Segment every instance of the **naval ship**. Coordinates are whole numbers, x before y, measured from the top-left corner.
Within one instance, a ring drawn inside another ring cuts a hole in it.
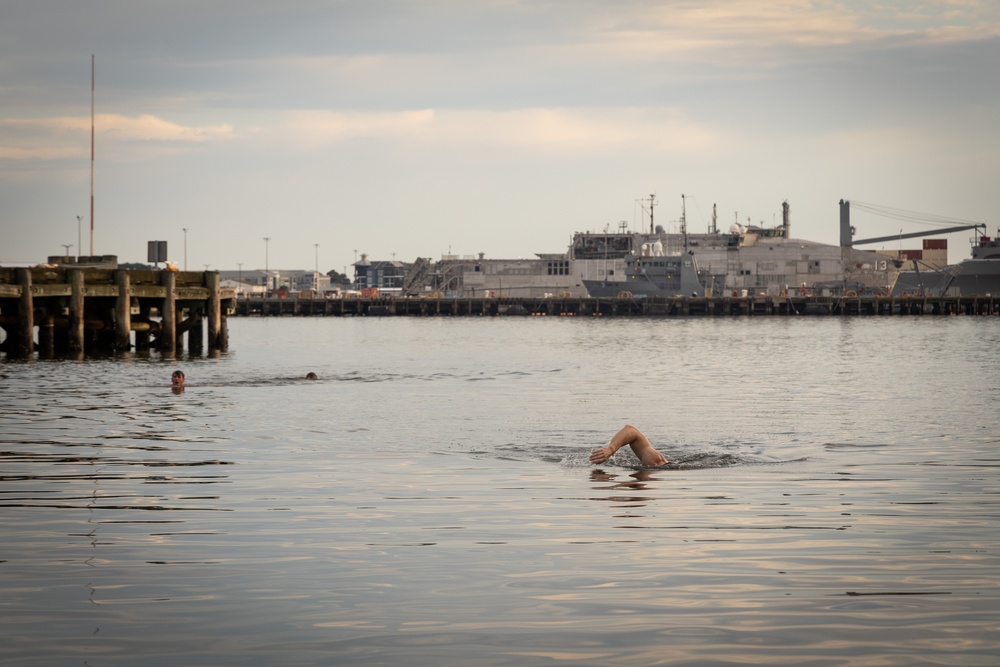
[[[735,222],[724,232],[719,230],[714,205],[711,225],[706,233],[691,233],[687,230],[684,196],[678,233],[669,233],[653,222],[653,196],[649,198],[650,226],[649,232],[576,233],[569,252],[572,269],[591,296],[612,296],[626,294],[637,296],[677,296],[764,295],[777,296],[791,292],[814,295],[859,294],[888,294],[895,282],[902,262],[894,255],[794,238],[791,234],[790,208],[787,201],[782,203],[782,224],[768,228]]]
[[[705,292],[705,276],[698,271],[696,260],[692,254],[685,254],[670,256],[665,255],[662,242],[658,240],[652,243],[642,243],[640,254],[629,252],[623,259],[624,269],[624,281],[594,280],[583,279],[583,284],[591,297],[632,297],[641,298],[649,296],[702,296]]]
[[[893,295],[941,296],[960,295],[1000,295],[1000,239],[978,234],[977,230],[977,237],[972,246],[970,258],[942,269],[925,266],[919,259],[909,260],[900,272],[892,291]]]

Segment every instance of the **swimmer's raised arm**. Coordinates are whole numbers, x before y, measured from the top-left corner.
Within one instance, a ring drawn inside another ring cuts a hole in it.
[[[609,444],[592,452],[589,459],[592,464],[606,463],[622,446],[629,445],[637,457],[644,465],[657,466],[667,464],[668,460],[654,448],[644,434],[632,425],[626,425],[612,437]]]

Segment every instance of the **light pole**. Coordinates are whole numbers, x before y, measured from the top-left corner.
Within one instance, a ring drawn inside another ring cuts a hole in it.
[[[314,290],[318,292],[319,290],[319,283],[318,260],[318,251],[319,243],[314,244],[315,252],[315,259],[314,282]]]
[[[65,257],[69,257],[69,249],[74,246],[71,244],[61,244],[65,249]]]
[[[187,236],[188,228],[182,228],[184,233],[184,270],[187,271]]]
[[[262,237],[265,242],[265,297],[268,296],[270,289],[269,264],[269,245],[270,237]]]
[[[78,215],[76,216],[78,223],[78,242],[77,246],[78,250],[77,259],[79,261],[82,246],[81,245],[82,236],[81,235],[81,230],[82,216]]]

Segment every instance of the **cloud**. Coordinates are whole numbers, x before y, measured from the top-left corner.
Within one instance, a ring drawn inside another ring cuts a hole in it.
[[[54,160],[78,157],[89,153],[90,146],[89,137],[91,122],[90,117],[50,117],[46,118],[0,118],[0,132],[5,137],[0,149],[0,159],[19,160]],[[147,114],[133,117],[113,114],[99,114],[94,117],[96,140],[101,142],[102,148],[120,156],[124,154],[123,145],[150,143],[175,146],[226,140],[235,136],[232,125],[186,126]]]
[[[695,151],[718,145],[724,140],[719,131],[708,126],[688,120],[675,110],[656,108],[608,108],[604,109],[529,108],[501,111],[477,110],[424,110],[374,113],[321,111],[301,111],[290,113],[282,131],[282,142],[292,138],[301,150],[323,150],[332,143],[368,140],[448,147],[529,149],[541,152],[575,154],[597,150],[638,148]]]

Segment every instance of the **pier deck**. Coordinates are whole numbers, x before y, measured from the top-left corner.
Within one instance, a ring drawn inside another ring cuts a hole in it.
[[[26,268],[0,268],[0,323],[4,336],[0,349],[10,357],[27,358],[37,351],[42,356],[106,353],[134,349],[155,349],[171,354],[182,348],[186,336],[189,351],[200,352],[207,343],[208,350],[225,350],[228,344],[227,317],[236,302],[232,291],[220,290],[219,272],[188,272],[43,266]]]
[[[679,296],[670,298],[581,297],[522,298],[518,297],[391,297],[328,299],[324,298],[256,298],[238,299],[235,303],[235,315],[242,316],[577,316],[644,317],[800,316],[809,315],[843,316],[886,315],[1000,315],[1000,299],[989,296],[943,297],[908,296],[904,297],[855,296],[849,297],[811,296],[687,297]]]

